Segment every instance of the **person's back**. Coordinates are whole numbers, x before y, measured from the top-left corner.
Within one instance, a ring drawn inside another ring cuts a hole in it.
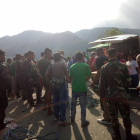
[[[19,78],[21,75],[21,69],[22,61],[21,60],[17,60],[14,62],[15,68],[15,74],[16,78]]]
[[[11,77],[15,77],[15,62],[11,62],[13,63],[10,65],[11,74]]]
[[[99,85],[99,92],[101,100],[101,101],[106,100],[108,104],[109,112],[111,117],[111,121],[112,127],[114,131],[115,135],[112,135],[113,140],[123,140],[121,139],[121,135],[119,129],[118,111],[119,111],[123,119],[124,126],[126,131],[126,140],[137,140],[137,136],[133,135],[132,134],[131,130],[132,126],[132,123],[130,119],[130,109],[129,104],[126,98],[126,89],[129,88],[129,87],[131,83],[131,79],[128,71],[127,66],[121,63],[117,62],[117,52],[116,50],[112,48],[113,49],[108,50],[109,62],[103,66],[102,65],[100,78]]]
[[[86,82],[91,76],[91,74],[90,67],[86,64],[82,62],[83,60],[83,54],[79,52],[77,52],[77,55],[76,53],[75,57],[77,61],[75,65],[74,63],[70,68],[70,73],[69,75],[72,82],[72,95],[71,112],[71,121],[73,122],[75,120],[76,110],[77,98],[79,98],[81,109],[81,124],[82,126],[89,125],[89,123],[86,119],[86,105],[87,91]]]
[[[48,58],[43,57],[39,60],[38,64],[39,68],[39,71],[42,77],[42,80],[46,81],[45,80],[45,74],[47,69],[50,64],[50,62],[46,59]]]
[[[10,94],[12,92],[12,88],[10,87],[12,87],[10,74],[9,75],[8,70],[6,66],[6,65],[3,64],[4,61],[5,63],[5,53],[4,51],[0,49],[0,132],[5,126],[4,122],[5,116],[5,112],[6,108],[8,105],[8,99],[6,93],[6,91],[7,89]]]
[[[59,125],[64,126],[68,124],[66,120],[65,113],[66,115],[66,102],[63,101],[66,101],[67,90],[66,85],[64,78],[65,76],[67,80],[68,79],[68,75],[66,66],[64,62],[61,62],[61,60],[62,56],[58,52],[53,55],[54,59],[54,63],[49,66],[46,72],[46,76],[45,74],[48,83],[50,83],[52,91],[53,96],[54,112],[54,121],[60,120]],[[59,103],[61,104],[58,104]]]
[[[108,62],[108,58],[104,55],[102,55],[96,58],[96,68],[97,70],[101,68],[102,66]]]
[[[38,77],[37,73],[38,75],[37,70],[33,62],[34,61],[32,61],[28,59],[26,59],[26,60],[22,62],[21,69],[21,77],[22,81],[21,79],[23,85],[27,85],[26,84],[28,85],[29,79],[32,78],[36,81],[38,81]]]
[[[7,59],[7,66],[8,70],[7,68],[9,74],[11,75],[10,64],[11,66],[12,60],[10,59],[11,58]]]
[[[102,84],[106,85],[105,89],[100,89],[105,91],[106,88],[108,95],[107,93],[106,97],[111,98],[126,98],[126,89],[130,86],[130,82],[131,80],[128,74],[127,66],[124,64],[120,63],[116,60],[110,60],[109,62],[102,67],[102,70],[101,75],[104,75],[104,79],[102,79]],[[104,91],[99,91],[102,92]]]
[[[86,84],[86,77],[91,75],[91,73],[90,69],[88,65],[82,62],[80,63],[75,63],[75,64],[71,66],[70,71],[70,77],[72,77],[72,90],[78,92],[85,92],[87,91]]]
[[[67,71],[66,67],[64,62],[60,61],[56,61],[58,62],[54,62],[52,65],[52,77],[53,77],[62,78],[60,79],[65,78],[65,74]]]
[[[2,95],[0,95],[0,99],[4,98],[3,97],[7,98],[6,94],[6,90],[9,85],[9,88],[11,88],[11,79],[7,68],[5,64],[4,66],[4,64],[0,62],[0,93],[2,93]]]
[[[22,62],[21,69],[21,77],[23,81],[26,80],[24,81],[28,81],[30,77],[29,69],[30,61],[26,59],[26,60]]]

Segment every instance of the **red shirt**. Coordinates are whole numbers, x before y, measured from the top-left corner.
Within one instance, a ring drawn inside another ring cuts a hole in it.
[[[121,64],[122,63],[126,63],[125,59],[121,58],[123,59],[120,59]]]
[[[94,70],[92,63],[94,59],[94,57],[90,57],[89,64],[91,72],[95,71]]]

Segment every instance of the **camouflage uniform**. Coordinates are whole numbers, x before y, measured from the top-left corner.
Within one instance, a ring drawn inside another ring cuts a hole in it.
[[[43,85],[46,90],[47,93],[47,82],[45,76],[45,74],[49,65],[52,64],[46,59],[48,58],[42,57],[43,58],[39,59],[38,65],[39,69],[42,79]],[[46,93],[45,92],[45,94],[46,94]]]
[[[3,123],[5,116],[5,110],[8,105],[8,99],[6,95],[6,91],[7,89],[10,94],[12,91],[12,87],[11,78],[8,72],[8,70],[6,66],[5,64],[4,66],[4,64],[0,62],[0,129],[3,125]]]
[[[7,62],[7,69],[9,74],[11,75],[10,66],[9,62],[8,64]]]
[[[18,60],[16,60],[15,63],[15,76],[16,90],[16,95],[19,96],[19,92],[21,89],[21,67],[22,61]]]
[[[24,60],[26,61],[23,61],[21,68],[21,72],[22,80],[21,78],[22,84],[22,86],[24,90],[26,89],[26,92],[25,90],[28,100],[31,104],[33,103],[33,99],[32,96],[34,89],[35,86],[37,94],[37,99],[38,101],[42,99],[40,99],[41,97],[41,87],[39,83],[39,78],[38,73],[36,67],[34,63],[28,59]],[[33,80],[33,81],[31,84],[29,81],[30,78],[34,79]]]
[[[132,124],[130,118],[130,110],[129,105],[126,98],[127,94],[126,95],[126,90],[131,84],[131,79],[127,68],[125,64],[120,63],[115,60],[111,60],[101,68],[101,75],[99,83],[99,92],[102,99],[105,98],[107,99],[110,113],[112,126],[114,131],[115,131],[115,135],[118,131],[119,134],[119,130],[118,113],[118,108],[120,112],[123,119],[124,126],[126,130],[131,130],[131,126]]]

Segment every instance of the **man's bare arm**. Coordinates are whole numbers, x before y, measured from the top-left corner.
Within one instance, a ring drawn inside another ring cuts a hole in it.
[[[97,73],[91,85],[93,87],[94,87],[96,82],[98,81],[100,77],[101,69],[98,69]]]
[[[47,70],[45,74],[45,77],[48,84],[50,83],[50,77],[49,79],[50,75],[50,72]]]
[[[97,72],[97,74],[94,79],[93,82],[96,83],[99,79],[101,71],[101,70],[100,68]]]
[[[69,81],[69,77],[67,69],[65,63],[64,66],[64,73],[67,81]]]
[[[140,74],[140,70],[138,66],[136,69],[138,73],[139,74]]]
[[[92,76],[90,76],[89,75],[86,79],[88,82],[91,77]]]

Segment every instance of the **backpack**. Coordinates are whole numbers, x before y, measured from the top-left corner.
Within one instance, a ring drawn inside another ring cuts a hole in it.
[[[50,64],[50,75],[51,73],[50,83],[52,88],[57,89],[61,88],[65,83],[65,78],[61,78],[53,77],[52,74],[52,64]]]

